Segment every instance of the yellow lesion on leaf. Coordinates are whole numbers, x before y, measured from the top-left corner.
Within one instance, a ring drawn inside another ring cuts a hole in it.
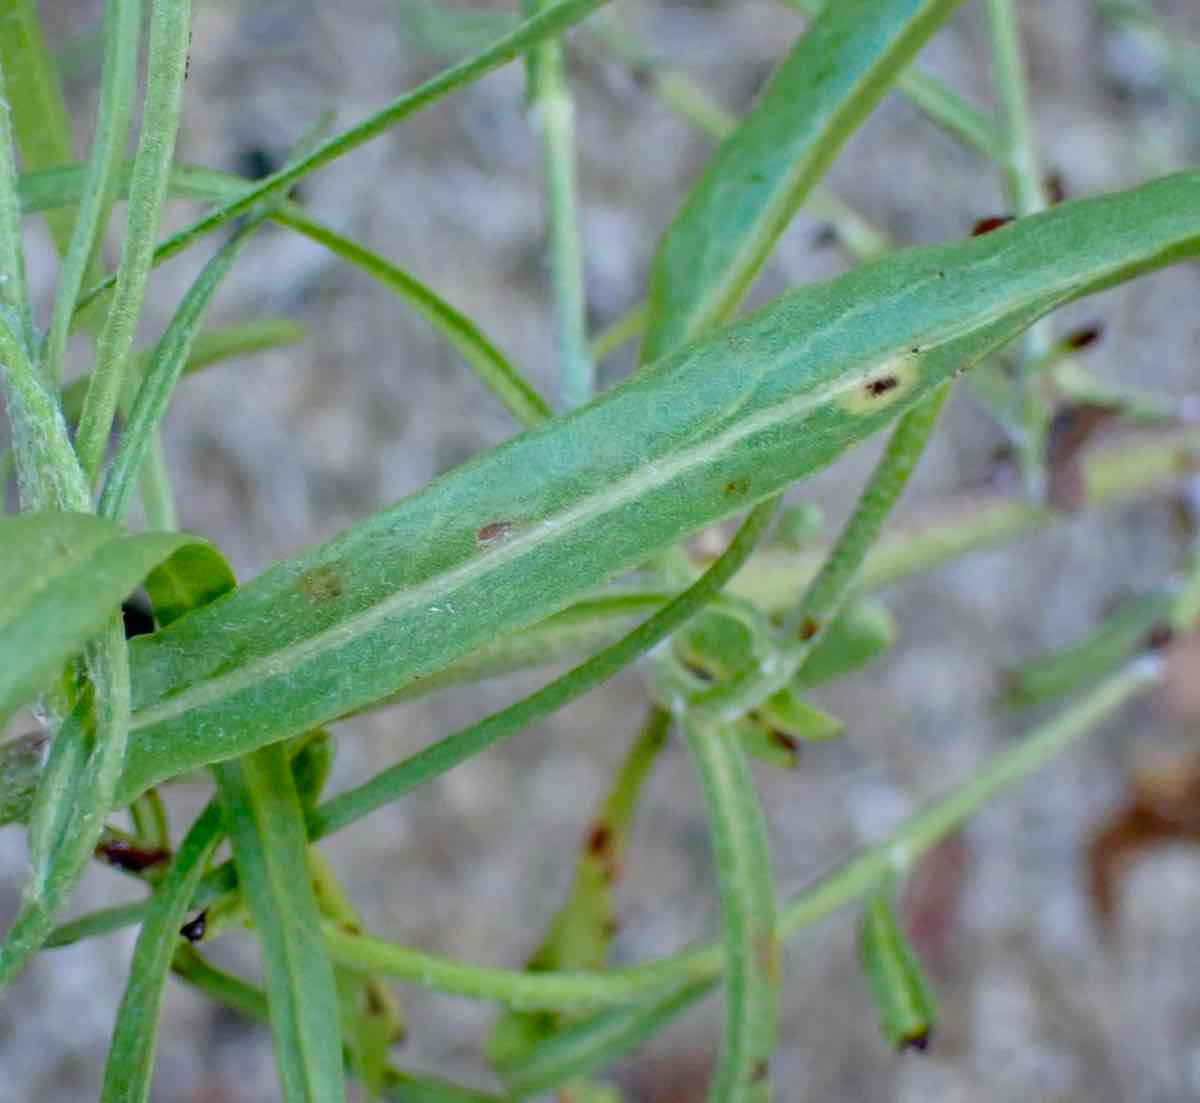
[[[838,403],[846,410],[857,416],[873,414],[888,407],[910,392],[919,380],[920,349],[912,349],[883,361],[858,379],[844,391]]]

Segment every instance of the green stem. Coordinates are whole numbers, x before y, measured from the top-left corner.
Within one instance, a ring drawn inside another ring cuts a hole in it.
[[[688,707],[711,717],[736,718],[788,684],[815,649],[857,583],[868,556],[925,447],[949,390],[949,384],[942,384],[927,400],[900,418],[883,455],[817,576],[810,582],[798,606],[783,620],[784,636],[776,656],[698,695]]]
[[[1047,208],[1045,185],[1036,152],[1026,72],[1013,0],[987,0],[996,96],[1004,118],[1005,170],[1009,193],[1019,216],[1034,214]],[[1038,388],[1034,366],[1044,361],[1051,352],[1053,341],[1051,322],[1047,318],[1032,324],[1022,338],[1017,382],[1019,438],[1016,443],[1027,493],[1034,502],[1043,502],[1047,491],[1046,449],[1050,420],[1049,404]]]
[[[142,9],[140,0],[107,0],[104,21],[104,53],[93,142],[81,198],[69,245],[57,278],[50,325],[43,352],[43,372],[52,387],[58,388],[64,352],[75,306],[109,216],[127,142],[136,83]]]
[[[561,39],[547,38],[526,54],[529,110],[540,147],[552,270],[555,341],[563,404],[567,409],[586,403],[595,392],[595,370],[586,336],[586,308],[578,216],[574,126],[575,106],[566,70],[565,53]],[[530,16],[547,10],[548,5],[539,0],[526,3],[526,14]]]
[[[97,343],[96,361],[76,436],[76,447],[89,482],[95,479],[104,454],[123,383],[154,254],[155,237],[167,189],[179,124],[183,88],[190,45],[190,0],[153,0],[148,55],[147,91],[143,107],[141,128],[129,189],[128,214],[114,296]]]

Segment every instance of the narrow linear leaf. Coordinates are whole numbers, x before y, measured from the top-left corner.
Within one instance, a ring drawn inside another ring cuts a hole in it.
[[[232,359],[282,347],[301,341],[306,335],[304,328],[291,320],[280,318],[238,323],[197,333],[183,369],[185,376]],[[90,381],[90,373],[85,373],[65,386],[62,392],[63,415],[73,425],[81,414],[87,387]],[[123,399],[123,412],[127,414],[137,393],[137,388],[150,366],[153,349],[135,356]]]
[[[806,196],[836,154],[927,39],[956,7],[959,0],[843,0],[827,6],[804,32],[737,128],[724,140],[663,237],[652,265],[649,294],[649,321],[642,348],[642,362],[651,363],[719,324],[732,312]]]
[[[858,949],[860,966],[874,1004],[883,1036],[892,1049],[927,1049],[936,1019],[936,1005],[915,951],[896,918],[889,889],[885,887],[871,895],[865,905],[859,922]]]
[[[1112,196],[1065,205],[976,239],[901,253],[833,280],[800,289],[727,330],[658,363],[582,409],[511,440],[334,540],[283,564],[159,633],[133,641],[135,739],[120,792],[125,799],[169,776],[307,731],[436,672],[486,642],[541,620],[683,536],[768,496],[825,465],[1059,305],[1200,251],[1200,173],[1192,171]]]
[[[685,716],[682,729],[698,776],[708,817],[719,891],[724,959],[724,1021],[720,1049],[707,1098],[713,1103],[764,1101],[770,1096],[769,1061],[775,1047],[780,958],[780,944],[776,933],[775,894],[767,844],[765,820],[739,742],[727,727],[698,723]]]
[[[0,700],[0,717],[32,699],[104,626],[128,596],[157,564],[196,538],[178,534],[157,533],[132,535],[113,523],[85,514],[47,511],[0,518]]]
[[[27,355],[33,346],[33,329],[29,306],[28,286],[21,226],[15,146],[4,65],[0,62],[0,271],[5,277],[0,283],[0,305],[9,316],[7,327],[16,329],[14,336],[25,346]],[[0,15],[0,28],[4,27],[4,19]]]
[[[196,332],[218,288],[263,220],[260,216],[246,220],[207,263],[188,290],[155,348],[131,408],[101,495],[98,508],[99,515],[119,520],[125,515],[135,487],[135,480],[150,447],[190,352]],[[86,398],[80,427],[87,414]]]
[[[521,425],[532,426],[550,417],[550,410],[541,397],[523,378],[496,347],[471,321],[416,278],[362,246],[338,234],[306,214],[293,204],[286,204],[272,216],[274,221],[322,245],[334,254],[358,268],[401,298],[457,351]]]
[[[130,183],[130,199],[113,300],[98,338],[95,365],[76,435],[76,446],[84,472],[93,478],[101,463],[125,375],[153,257],[154,242],[169,177],[179,124],[183,88],[190,45],[191,0],[151,0],[146,93],[141,115],[141,126]]]
[[[649,719],[636,737],[618,771],[611,788],[589,820],[577,860],[575,874],[566,899],[550,923],[546,936],[526,966],[531,971],[603,968],[616,925],[613,907],[613,887],[619,876],[625,845],[644,783],[668,736],[670,717],[663,710],[653,709]],[[505,1080],[513,1062],[521,1059],[534,1044],[558,1031],[563,1025],[556,1017],[510,1011],[499,1019],[487,1043],[488,1058]]]
[[[378,136],[405,119],[459,89],[473,83],[526,52],[538,43],[561,34],[603,5],[608,0],[564,0],[525,20],[512,31],[473,57],[446,70],[355,125],[330,138],[305,156],[251,186],[241,195],[187,226],[164,242],[155,250],[154,263],[159,263],[179,253],[197,239],[246,212],[262,198],[280,192],[309,174]],[[82,306],[107,289],[114,282],[112,276],[88,292]]]
[[[0,0],[0,71],[7,86],[5,99],[23,164],[29,172],[67,163],[74,159],[70,121],[53,61],[45,45],[37,12],[36,0]],[[62,210],[46,215],[51,236],[60,254],[65,254],[69,246],[73,217],[70,211]]]
[[[704,981],[630,1006],[604,1011],[583,1019],[538,1042],[505,1067],[505,1080],[513,1099],[521,1100],[556,1088],[569,1081],[602,1070],[657,1035],[712,990],[712,982]]]
[[[287,1103],[334,1103],[345,1098],[337,998],[332,967],[322,945],[317,906],[308,869],[303,815],[285,749],[276,745],[216,768],[223,805],[243,893],[261,946],[276,1058]]]
[[[224,834],[220,805],[210,803],[191,827],[175,855],[164,878],[153,894],[135,947],[107,1061],[101,1103],[145,1103],[149,1098],[164,990],[173,955],[181,943],[179,930],[193,895],[208,862]]]
[[[69,245],[57,277],[49,330],[43,348],[44,374],[53,386],[57,386],[72,318],[79,293],[94,264],[94,253],[107,223],[127,142],[136,87],[142,10],[141,0],[106,0],[103,24],[103,60],[92,147]]]

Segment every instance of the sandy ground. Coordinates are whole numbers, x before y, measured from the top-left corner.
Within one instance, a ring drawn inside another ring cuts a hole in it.
[[[1030,784],[987,810],[964,833],[965,878],[933,974],[944,1011],[932,1052],[895,1056],[882,1046],[855,966],[851,917],[839,916],[797,938],[785,957],[783,1041],[775,1064],[778,1100],[1169,1101],[1200,1099],[1200,990],[1196,985],[1200,851],[1168,847],[1138,862],[1124,882],[1113,931],[1099,927],[1085,892],[1082,847],[1122,800],[1129,768],[1148,753],[1192,749],[1197,729],[1162,699],[1137,704]],[[388,294],[304,242],[271,228],[254,243],[213,310],[219,320],[283,313],[309,328],[304,345],[214,370],[182,386],[166,425],[183,526],[214,538],[244,577],[400,497],[513,431],[509,419],[450,351]],[[848,723],[846,739],[809,755],[795,774],[756,771],[769,812],[779,885],[789,893],[1001,748],[1030,721],[998,711],[992,699],[1007,664],[1072,639],[1118,600],[1164,579],[1180,562],[1181,542],[1165,499],[1064,525],[902,585],[886,594],[904,634],[890,659],[821,698]],[[474,961],[518,965],[533,947],[570,877],[572,847],[641,713],[644,694],[635,670],[558,717],[360,824],[325,848],[375,932]],[[541,386],[553,387],[536,151],[524,117],[521,70],[513,65],[305,182],[303,198],[322,217],[420,275],[476,320]],[[417,45],[410,11],[388,0],[324,6],[308,0],[215,0],[198,6],[182,153],[190,160],[237,169],[256,148],[278,157],[326,107],[348,124],[444,63]],[[1153,56],[1102,22],[1092,0],[1023,2],[1040,145],[1072,195],[1114,188],[1197,160],[1200,107],[1177,94]],[[577,34],[570,54],[577,88],[588,293],[594,325],[604,325],[639,298],[655,239],[709,149],[586,34]],[[94,1097],[133,938],[125,934],[43,956],[0,1005],[0,1103],[55,1103]],[[962,237],[977,218],[1007,209],[996,173],[893,96],[879,109],[831,170],[832,187],[905,243]],[[713,929],[715,914],[705,830],[685,755],[672,746],[652,780],[621,885],[618,957],[631,961],[667,952]],[[800,26],[792,12],[769,2],[638,3],[622,15],[732,109],[742,108]],[[1109,335],[1089,361],[1101,374],[1183,395],[1196,388],[1200,271],[1193,264],[1086,303],[1057,324],[1103,317]],[[248,1103],[277,1098],[268,1034],[171,985],[153,1099],[189,1103]],[[343,724],[335,785],[356,781],[541,681],[529,674]],[[956,395],[902,509],[910,517],[944,494],[990,486],[1000,436],[964,390]],[[406,991],[412,1031],[397,1061],[487,1087],[477,1048],[493,1017],[487,1006]],[[712,1001],[621,1071],[630,1102],[698,1101],[718,1022]],[[989,97],[982,4],[969,3],[925,51],[924,62],[982,101]],[[89,115],[99,3],[43,4],[68,66],[81,132]],[[811,219],[799,217],[762,282],[761,296],[838,271],[844,262]],[[809,488],[835,519],[844,514],[875,452],[869,448],[847,458]],[[196,268],[190,257],[157,275],[146,334],[153,337]],[[0,917],[12,914],[25,860],[19,831],[0,832]],[[1200,45],[1200,7],[1190,0],[1154,4],[1174,34]],[[92,870],[75,899],[78,911],[129,895],[115,874]],[[36,281],[46,288],[52,264],[38,228],[29,241]],[[221,959],[253,970],[250,940],[232,937]],[[608,384],[630,367],[620,354],[604,368]]]

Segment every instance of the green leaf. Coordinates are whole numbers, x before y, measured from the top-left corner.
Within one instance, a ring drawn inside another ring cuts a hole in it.
[[[130,182],[126,223],[112,301],[97,341],[95,364],[76,435],[76,447],[84,472],[92,478],[100,467],[123,383],[152,263],[154,243],[167,188],[180,121],[182,96],[191,39],[191,0],[152,0],[147,56],[146,93],[142,107],[138,141]]]
[[[180,547],[193,543],[196,537],[171,533],[131,534],[112,523],[87,514],[47,511],[0,518],[0,689],[0,717],[5,716],[43,690],[68,661],[100,631],[148,572]]]
[[[287,319],[280,318],[252,321],[214,328],[196,335],[182,373],[188,375],[231,359],[277,348],[302,340],[306,334],[303,326]],[[63,415],[70,424],[78,421],[91,374],[84,374],[65,385],[62,394]],[[138,354],[134,360],[127,383],[123,406],[125,414],[132,404],[138,385],[149,367],[153,350]]]
[[[830,625],[827,631],[793,680],[792,685],[801,690],[827,683],[865,666],[877,659],[894,644],[897,634],[895,619],[883,603],[872,598],[859,598],[850,602],[844,610]]]
[[[575,1022],[557,1033],[538,1042],[505,1066],[505,1080],[513,1098],[520,1100],[557,1088],[561,1084],[601,1070],[662,1032],[668,1025],[712,990],[712,982],[704,981],[628,1006],[601,1012]]]
[[[768,765],[784,769],[794,769],[799,763],[799,744],[790,735],[769,726],[754,716],[746,716],[732,723],[732,733],[746,753]]]
[[[609,792],[589,821],[578,857],[575,876],[564,904],[554,917],[541,945],[526,965],[530,971],[597,969],[604,966],[616,923],[613,908],[613,886],[618,877],[628,835],[643,785],[655,760],[667,741],[670,719],[666,712],[656,709],[631,746]],[[497,1023],[487,1045],[488,1058],[504,1078],[511,1063],[523,1057],[534,1044],[556,1032],[563,1025],[557,1016],[508,1010]]]
[[[917,1048],[923,1050],[927,1047],[936,1018],[936,1006],[915,952],[894,914],[890,889],[884,888],[872,894],[865,905],[859,923],[858,944],[860,966],[876,1009],[881,1031],[888,1044],[895,1049]]]
[[[156,622],[160,628],[167,626],[192,609],[208,604],[235,588],[237,584],[231,568],[220,553],[210,545],[192,544],[179,549],[149,573],[145,580],[145,587]]]
[[[209,804],[192,826],[153,895],[135,947],[107,1061],[101,1103],[144,1103],[149,1098],[160,1016],[166,980],[175,951],[182,943],[179,933],[193,894],[224,832],[220,807],[214,802]]]
[[[788,687],[774,694],[759,706],[757,713],[760,719],[772,729],[791,739],[806,742],[824,742],[838,737],[844,729],[844,725],[838,718],[806,701]]]
[[[53,61],[45,46],[34,0],[0,0],[0,71],[7,86],[7,102],[22,161],[28,171],[37,171],[74,160],[69,117]],[[46,215],[51,235],[61,255],[68,250],[73,220],[72,211],[62,210]]]
[[[1107,674],[1146,645],[1149,635],[1156,626],[1166,623],[1176,596],[1169,588],[1142,595],[1122,604],[1098,626],[1072,645],[1022,664],[1009,672],[1004,700],[1007,704],[1019,707],[1035,705],[1073,692]]]
[[[607,579],[646,561],[654,552],[822,467],[1058,305],[1200,251],[1200,173],[1191,171],[1117,195],[1060,206],[987,235],[945,246],[907,251],[825,283],[804,287],[723,332],[651,367],[573,414],[527,432],[324,545],[277,566],[213,606],[190,614],[160,633],[132,641],[135,735],[120,793],[128,798],[162,779],[312,729],[428,676],[489,641],[551,615]]]
[[[337,996],[332,967],[322,944],[318,912],[307,860],[303,815],[285,748],[275,745],[216,768],[227,825],[242,888],[262,951],[270,1017],[277,1062],[287,1103],[334,1103],[345,1098]]]
[[[835,156],[929,37],[956,7],[959,0],[841,0],[830,5],[813,21],[763,89],[752,109],[720,147],[663,237],[652,266],[649,293],[649,322],[642,348],[642,362],[651,363],[710,330],[731,314],[806,196]]]
[[[727,727],[697,723],[685,716],[684,731],[689,752],[698,775],[708,817],[719,890],[723,949],[726,963],[723,985],[725,1015],[720,1048],[708,1098],[713,1103],[765,1103],[770,1093],[768,1065],[776,1040],[780,945],[776,931],[776,902],[767,844],[765,820],[739,742]]]

